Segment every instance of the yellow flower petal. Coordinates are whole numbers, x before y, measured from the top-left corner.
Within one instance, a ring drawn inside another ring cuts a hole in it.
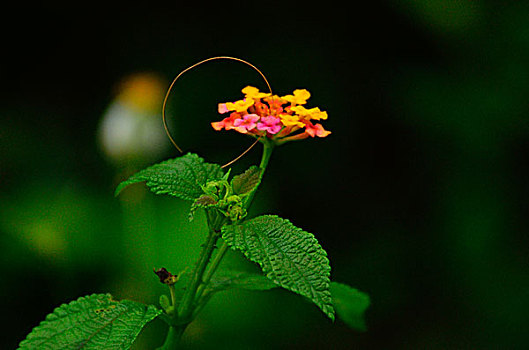
[[[316,120],[321,120],[321,119],[325,120],[329,117],[328,116],[327,112],[323,111],[322,111],[317,107],[316,107],[309,109],[304,108],[306,107],[300,106],[293,106],[295,107],[291,107],[291,110],[304,119],[309,120],[313,119]]]
[[[259,92],[260,91],[256,88],[251,86],[246,86],[246,87],[242,89],[242,91],[245,95],[250,94],[254,94]]]
[[[312,116],[312,119],[319,120],[324,120],[328,119],[328,113],[326,111],[322,111]]]
[[[305,107],[301,106],[293,106],[295,107],[291,107],[291,110],[301,117],[304,117],[308,115],[309,114],[307,109]]]
[[[247,101],[241,100],[237,101],[232,103],[233,102],[228,102],[226,103],[226,107],[229,111],[244,112],[251,106],[254,104],[254,100],[249,98],[245,100]]]
[[[248,86],[241,90],[245,95],[246,98],[255,99],[263,98],[271,95],[272,94],[268,93],[259,92],[259,89],[256,88],[251,86]]]
[[[311,95],[309,91],[305,89],[297,89],[293,92],[295,97],[299,99],[305,100],[305,101],[309,99]]]
[[[293,104],[302,105],[300,104],[305,104],[308,99],[309,99],[311,95],[309,91],[305,89],[298,89],[294,90],[293,95],[288,95],[281,97],[284,99]]]
[[[304,125],[304,123],[300,122],[298,116],[286,114],[282,114],[278,117],[280,117],[281,121],[284,126],[294,126],[303,127]]]

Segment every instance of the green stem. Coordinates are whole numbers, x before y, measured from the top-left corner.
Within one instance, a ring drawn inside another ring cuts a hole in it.
[[[192,315],[196,293],[198,288],[202,282],[203,275],[210,260],[213,252],[215,248],[215,244],[218,238],[218,234],[215,229],[214,224],[208,216],[209,235],[206,244],[202,250],[198,261],[192,275],[192,278],[187,286],[183,299],[178,311],[178,316],[185,321]]]
[[[164,344],[158,349],[165,350],[169,350],[176,349],[180,341],[182,335],[186,328],[192,320],[193,312],[195,307],[194,303],[197,290],[202,282],[202,278],[214,250],[218,235],[212,222],[217,220],[213,219],[208,215],[207,219],[208,223],[209,231],[207,240],[201,252],[190,281],[187,285],[183,299],[178,308],[173,314],[172,323],[169,328]],[[172,290],[170,288],[172,305],[176,308],[174,290],[174,285]]]
[[[176,304],[177,302],[176,297],[176,293],[174,284],[172,284],[168,286],[170,291],[171,305],[174,308],[176,308]],[[175,310],[176,312],[176,309]]]
[[[165,339],[164,343],[160,348],[159,346],[158,350],[172,350],[177,349],[180,342],[181,337],[187,326],[187,324],[184,325],[174,326],[169,327],[169,329]]]
[[[274,148],[274,143],[270,141],[265,141],[263,144],[263,153],[259,167],[263,170],[262,171],[261,178],[268,165],[272,152]]]
[[[197,293],[197,300],[200,300],[206,288],[219,265],[223,258],[229,247],[225,241],[222,241],[221,245],[217,253],[212,261],[209,269],[204,277],[203,282],[199,289]],[[265,140],[264,145],[261,161],[259,166],[261,170],[259,181],[261,181],[268,164],[271,157],[274,145],[271,141]],[[251,205],[254,195],[257,189],[256,187],[250,194],[246,200],[244,206],[247,211]]]
[[[206,288],[223,258],[229,247],[225,241],[222,242],[215,256],[211,262],[210,266],[203,279],[203,282],[197,291],[196,300],[200,300]]]
[[[176,349],[180,341],[181,336],[192,319],[202,307],[207,299],[203,298],[203,294],[206,288],[221,262],[229,247],[226,242],[223,241],[212,261],[211,260],[217,241],[220,236],[220,230],[226,219],[218,215],[207,215],[207,219],[209,231],[208,237],[204,247],[201,251],[198,261],[192,274],[192,277],[187,286],[182,301],[173,315],[173,324],[170,326],[164,343],[160,349],[167,350]],[[261,168],[260,181],[262,180],[265,171],[268,165],[274,146],[272,142],[265,140],[261,162],[259,167]],[[251,205],[256,189],[254,189],[247,198],[244,204],[245,209],[248,210]],[[176,307],[175,303],[173,290],[171,290],[172,305]]]
[[[274,143],[270,141],[266,140],[265,140],[263,144],[264,148],[263,147],[263,152],[261,160],[259,167],[261,170],[260,176],[259,178],[259,182],[261,182],[267,167],[273,151],[274,147]],[[245,202],[245,210],[249,210],[250,207],[258,187],[257,187],[250,193]]]

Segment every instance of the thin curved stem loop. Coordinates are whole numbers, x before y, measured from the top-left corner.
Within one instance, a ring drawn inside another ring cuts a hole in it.
[[[239,58],[227,56],[218,56],[214,57],[208,58],[196,63],[180,72],[174,79],[170,85],[167,91],[163,102],[162,109],[162,120],[165,131],[168,137],[173,145],[180,153],[184,153],[181,148],[177,145],[168,128],[166,114],[166,106],[168,98],[177,80],[184,74],[190,70],[204,63],[216,60],[230,60],[240,62],[249,66],[259,73],[265,82],[268,88],[270,93],[272,94],[272,89],[268,81],[263,73],[256,67],[252,64],[246,61]],[[242,157],[251,149],[257,144],[261,137],[259,137],[254,143],[238,156],[234,159],[221,167],[224,168],[232,164],[238,160]]]

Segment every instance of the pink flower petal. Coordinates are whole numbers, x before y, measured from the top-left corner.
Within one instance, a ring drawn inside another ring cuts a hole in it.
[[[262,117],[259,123],[257,123],[257,129],[262,131],[266,131],[271,134],[275,134],[279,132],[280,131],[282,127],[280,123],[280,119],[276,117],[272,116],[267,116],[269,117]]]
[[[218,106],[218,112],[221,114],[227,113],[229,111],[225,103],[219,103]]]
[[[281,125],[277,124],[276,125],[269,127],[268,132],[271,134],[277,134],[281,129],[282,128]]]

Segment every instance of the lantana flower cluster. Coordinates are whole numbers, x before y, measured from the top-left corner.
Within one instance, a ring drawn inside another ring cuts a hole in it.
[[[309,91],[302,89],[295,89],[291,95],[279,96],[261,92],[256,87],[248,86],[241,90],[245,95],[244,99],[234,102],[219,103],[218,108],[219,113],[224,114],[229,113],[229,116],[220,121],[211,123],[212,127],[216,130],[233,130],[256,137],[267,137],[279,143],[304,139],[308,137],[327,137],[331,132],[324,129],[319,121],[328,119],[327,112],[321,110],[317,107],[308,109],[304,107],[311,95]]]

